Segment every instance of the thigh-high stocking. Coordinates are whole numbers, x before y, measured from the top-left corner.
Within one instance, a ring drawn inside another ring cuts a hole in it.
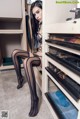
[[[34,117],[32,116],[36,116],[38,112],[38,103],[39,101],[36,90],[36,86],[35,75],[33,69],[34,66],[39,66],[41,63],[41,61],[39,57],[30,57],[32,58],[25,59],[24,62],[24,67],[26,75],[26,77],[28,81],[29,86],[31,95],[31,110],[30,108],[29,116]]]
[[[23,59],[26,58],[30,57],[29,56],[29,53],[27,51],[21,50],[15,49],[17,50],[14,50],[12,54],[12,58],[14,65],[15,70],[17,75],[18,83],[17,89],[21,88],[23,85],[23,77],[21,73],[21,67],[19,61],[19,57]]]

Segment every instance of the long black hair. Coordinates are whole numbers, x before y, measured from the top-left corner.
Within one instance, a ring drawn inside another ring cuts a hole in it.
[[[33,8],[36,7],[40,7],[38,8],[42,9],[42,1],[38,0],[37,0],[31,4],[30,12],[31,20],[32,33],[34,40],[34,46],[37,39],[36,38],[39,25],[39,21],[35,19],[35,17],[33,13],[32,12]]]

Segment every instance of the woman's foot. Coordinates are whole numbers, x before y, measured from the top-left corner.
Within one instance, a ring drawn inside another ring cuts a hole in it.
[[[18,89],[22,88],[24,83],[24,78],[22,77],[23,78],[19,79],[18,83],[17,88]]]
[[[37,115],[39,110],[38,104],[39,102],[39,98],[37,98],[37,99],[33,101],[33,105],[31,105],[31,111],[30,109],[29,116],[32,117],[33,117]]]

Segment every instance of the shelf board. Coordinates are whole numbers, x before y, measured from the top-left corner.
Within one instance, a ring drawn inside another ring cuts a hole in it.
[[[22,19],[23,18],[18,18],[14,17],[16,18],[10,17],[0,17],[0,21],[11,21],[9,22],[14,21],[14,22],[17,21],[21,21]]]
[[[45,32],[48,33],[60,33],[65,34],[63,33],[70,34],[80,34],[80,25],[79,27],[80,23],[80,19],[73,19],[75,20],[66,21],[62,23],[46,24],[48,25],[45,24]],[[76,23],[75,24],[75,22],[76,22]]]
[[[54,119],[59,119],[55,111],[52,107],[47,98],[44,93],[44,99],[47,104],[47,105],[51,112]]]
[[[0,28],[0,34],[23,34],[23,30],[19,29],[21,30],[14,30],[10,29],[2,30],[4,29],[1,30]]]
[[[70,77],[79,84],[80,84],[80,76],[79,76],[67,68],[60,64],[54,60],[47,56],[46,55],[46,59],[54,65],[54,63],[56,67],[57,67],[66,74],[68,74],[69,78]]]
[[[58,48],[69,52],[72,53],[76,54],[80,56],[80,51],[78,50],[74,50],[76,49],[69,48],[62,46],[54,44],[48,43],[47,44],[47,45],[52,46],[56,48]],[[72,49],[72,50],[71,51],[71,49]]]
[[[51,79],[59,88],[67,97],[79,111],[80,108],[80,99],[77,103],[66,90],[53,78],[48,71],[45,70],[47,75],[48,75]]]
[[[10,65],[6,66],[0,66],[0,71],[4,70],[13,69],[14,69],[14,66],[13,65]],[[21,64],[21,67],[23,67],[23,64]]]

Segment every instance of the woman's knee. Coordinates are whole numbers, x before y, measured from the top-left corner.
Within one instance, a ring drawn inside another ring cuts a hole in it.
[[[19,49],[15,49],[15,51],[14,49],[11,55],[13,58],[15,55],[16,54],[19,52]]]
[[[26,60],[25,58],[23,62],[24,68],[25,68],[29,66],[30,66],[30,65],[33,60],[32,58],[26,58]]]
[[[28,58],[25,58],[23,61],[23,63],[24,69],[27,65]]]

